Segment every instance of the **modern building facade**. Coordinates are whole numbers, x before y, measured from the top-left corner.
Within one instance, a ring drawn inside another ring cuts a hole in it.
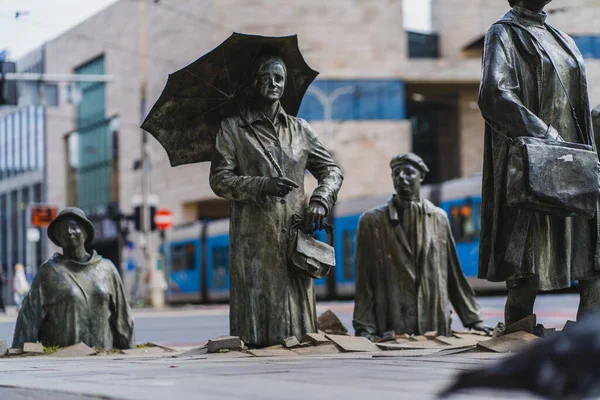
[[[125,215],[131,213],[135,196],[141,193],[142,171],[139,167],[142,137],[139,127],[143,114],[161,94],[168,76],[218,45],[233,32],[269,35],[297,34],[306,61],[321,73],[305,97],[299,115],[309,120],[344,170],[345,180],[339,199],[349,199],[390,193],[393,189],[389,174],[389,160],[397,153],[412,150],[421,155],[431,167],[428,183],[477,174],[482,166],[484,124],[477,106],[483,36],[493,21],[509,9],[507,2],[492,0],[432,0],[432,35],[405,31],[402,22],[402,0],[312,0],[296,1],[194,0],[162,1],[121,0],[46,44],[46,70],[50,73],[103,73],[112,76],[112,82],[80,84],[81,94],[78,104],[61,103],[59,107],[47,110],[47,201],[60,206],[78,205],[91,215],[99,232],[97,244],[105,255],[118,262],[122,242],[107,210],[116,204]],[[172,210],[177,224],[228,216],[229,204],[213,194],[208,184],[209,162],[171,168],[164,149],[151,137],[147,145],[151,164],[149,192],[158,195],[158,205]],[[596,60],[600,11],[593,0],[573,0],[566,6],[557,3],[548,21],[576,37],[588,61],[591,104],[600,103],[600,62]],[[307,191],[316,185],[313,179],[307,179]],[[142,97],[142,82],[147,89]]]
[[[46,128],[44,107],[40,105],[10,106],[0,108],[0,264],[5,277],[9,283],[12,279],[15,264],[21,263],[33,273],[46,253],[47,244],[46,240],[28,241],[27,231],[30,227],[29,207],[31,203],[43,203],[45,199],[45,176]],[[43,72],[44,58],[44,49],[40,48],[17,62],[17,72]],[[6,284],[4,296],[6,300],[10,298],[11,286]]]

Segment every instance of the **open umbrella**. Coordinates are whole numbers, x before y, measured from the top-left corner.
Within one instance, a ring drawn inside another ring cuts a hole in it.
[[[239,107],[244,107],[251,99],[253,95],[252,85],[253,73],[252,68],[259,57],[265,54],[273,54],[282,58],[286,64],[287,74],[286,86],[281,103],[287,114],[296,115],[306,90],[318,74],[307,65],[300,52],[296,35],[281,37],[269,37],[234,33],[214,49],[186,67],[169,75],[167,83],[161,95],[148,114],[141,127],[155,137],[165,149],[172,166],[211,160],[216,136],[222,119],[239,113]]]

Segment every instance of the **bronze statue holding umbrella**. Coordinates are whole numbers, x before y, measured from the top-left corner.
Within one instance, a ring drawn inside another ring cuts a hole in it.
[[[241,337],[250,346],[266,346],[279,344],[289,336],[302,337],[305,333],[316,332],[315,299],[312,278],[293,265],[288,250],[292,227],[298,216],[304,216],[308,232],[324,227],[324,220],[333,207],[343,179],[341,171],[307,122],[295,117],[304,93],[317,74],[305,62],[298,48],[296,36],[268,37],[234,34],[218,47],[187,67],[171,75],[164,91],[142,126],[156,137],[166,149],[173,166],[212,159],[210,178],[211,187],[216,194],[231,201],[230,238],[231,285],[230,304],[230,333]],[[307,208],[304,191],[304,173],[306,169],[319,180]],[[319,254],[311,262],[319,264]]]

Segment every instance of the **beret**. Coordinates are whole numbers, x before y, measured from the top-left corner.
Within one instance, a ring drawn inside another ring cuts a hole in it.
[[[401,154],[393,157],[390,163],[390,166],[393,170],[396,166],[407,163],[411,163],[419,169],[424,173],[428,173],[429,169],[422,159],[414,153],[410,152],[409,153]]]

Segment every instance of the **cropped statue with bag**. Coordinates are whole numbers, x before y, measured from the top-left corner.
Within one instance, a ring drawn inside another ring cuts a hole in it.
[[[572,38],[545,23],[547,15],[542,9],[552,0],[509,0],[512,9],[491,26],[486,36],[483,61],[483,73],[479,96],[479,105],[486,124],[482,192],[482,209],[479,269],[479,277],[491,281],[506,281],[509,293],[505,309],[505,323],[511,324],[533,313],[533,307],[538,290],[551,290],[569,287],[572,281],[579,280],[580,298],[578,318],[596,309],[600,303],[600,241],[598,217],[598,157],[596,151],[598,140],[592,128],[584,61]]]

